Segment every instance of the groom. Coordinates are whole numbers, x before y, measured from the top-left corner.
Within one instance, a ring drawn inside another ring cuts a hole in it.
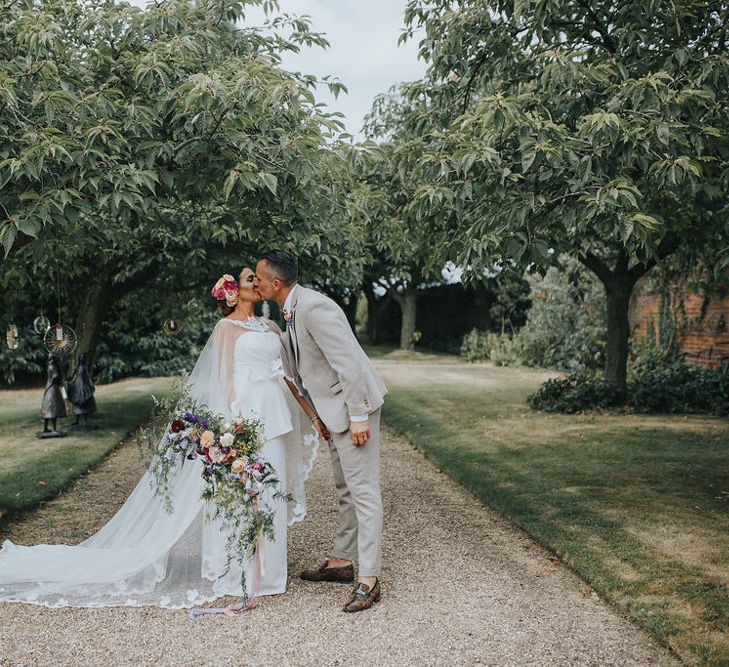
[[[328,441],[339,502],[339,523],[331,556],[322,566],[300,573],[303,580],[349,583],[354,580],[354,559],[359,563],[358,584],[343,611],[355,612],[367,609],[380,599],[381,544],[383,515],[380,488],[380,410],[387,390],[357,341],[341,308],[327,296],[298,284],[298,259],[284,250],[274,250],[261,256],[256,268],[255,288],[263,299],[276,301],[284,314],[286,330],[282,337],[290,352],[294,370],[294,380],[301,394],[309,399],[319,413],[314,425]]]

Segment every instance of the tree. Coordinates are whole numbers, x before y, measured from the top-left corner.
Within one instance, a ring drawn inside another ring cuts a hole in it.
[[[729,159],[729,4],[702,0],[621,2],[602,0],[486,0],[411,0],[407,5],[405,40],[424,28],[419,54],[430,63],[425,79],[409,87],[410,98],[429,100],[410,121],[410,132],[424,134],[429,148],[422,153],[413,176],[431,188],[419,190],[409,206],[412,216],[427,218],[435,205],[448,222],[463,264],[477,269],[502,256],[519,262],[549,264],[556,253],[572,253],[599,278],[605,288],[607,320],[605,379],[620,390],[625,390],[629,332],[628,307],[635,281],[679,247],[699,249],[708,241],[726,248],[729,237],[727,182]],[[432,121],[433,110],[450,121],[443,128]]]
[[[418,290],[422,285],[443,282],[442,271],[448,259],[448,241],[437,215],[425,216],[415,215],[410,205],[420,185],[411,175],[407,164],[420,154],[423,147],[420,137],[409,133],[409,127],[405,119],[418,107],[418,102],[406,101],[396,90],[377,97],[365,123],[365,131],[369,138],[382,140],[378,150],[367,154],[358,164],[364,181],[372,190],[368,203],[368,244],[371,250],[371,260],[365,268],[365,292],[368,299],[370,316],[374,316],[375,287],[383,290],[397,302],[402,315],[400,349],[413,349],[415,344]]]
[[[317,105],[311,91],[316,78],[287,72],[280,68],[280,53],[307,44],[327,45],[303,20],[276,13],[275,2],[165,0],[141,9],[109,0],[48,0],[40,5],[28,0],[7,5],[2,11],[4,87],[0,87],[0,181],[4,187],[0,239],[7,255],[3,275],[24,266],[27,282],[61,271],[67,283],[81,286],[75,293],[79,347],[94,357],[104,319],[117,302],[138,290],[181,298],[210,281],[213,273],[233,270],[272,244],[296,249],[313,280],[357,282],[362,258],[352,253],[362,235],[356,202],[357,187],[348,180],[350,153],[340,120]],[[245,7],[252,4],[265,5],[272,14],[267,33],[245,24]],[[327,80],[335,93],[343,88],[337,81]]]

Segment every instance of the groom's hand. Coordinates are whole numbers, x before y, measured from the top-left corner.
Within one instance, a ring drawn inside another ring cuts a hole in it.
[[[366,444],[371,435],[369,423],[368,421],[358,421],[356,422],[350,422],[350,427],[349,429],[352,442],[355,446],[362,446]]]

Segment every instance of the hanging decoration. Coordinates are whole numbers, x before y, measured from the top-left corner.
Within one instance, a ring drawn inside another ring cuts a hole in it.
[[[40,301],[40,312],[39,316],[34,319],[33,324],[33,329],[37,334],[42,335],[46,333],[48,329],[51,325],[49,318],[45,315],[44,308],[44,301],[41,294]]]
[[[6,339],[7,345],[10,350],[14,350],[18,348],[19,344],[18,340],[19,336],[19,332],[17,326],[12,320],[8,325],[6,329]]]
[[[48,317],[41,312],[41,315],[35,318],[33,324],[34,331],[38,334],[45,334],[51,325]]]
[[[170,335],[178,335],[182,328],[182,324],[179,320],[173,319],[167,319],[163,324],[163,331]]]
[[[71,354],[77,348],[77,337],[76,333],[70,326],[62,324],[60,277],[60,271],[57,276],[57,305],[58,323],[50,327],[45,331],[44,340],[45,346],[49,353],[54,354]]]
[[[19,331],[17,326],[14,322],[14,296],[11,294],[11,319],[6,329],[6,342],[9,349],[14,350],[18,348],[19,344],[18,340],[19,336]]]
[[[44,338],[45,348],[52,354],[70,354],[77,348],[77,337],[75,331],[69,326],[58,323],[50,327],[46,332]]]

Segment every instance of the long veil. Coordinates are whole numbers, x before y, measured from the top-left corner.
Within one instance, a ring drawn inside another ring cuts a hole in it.
[[[26,602],[52,607],[73,606],[80,607],[153,605],[171,608],[186,608],[199,605],[226,595],[241,595],[241,567],[234,560],[226,574],[225,534],[219,521],[205,519],[209,509],[200,498],[203,487],[199,464],[181,465],[175,472],[170,487],[171,513],[156,493],[153,476],[147,471],[116,515],[94,535],[78,545],[54,545],[18,546],[7,540],[0,551],[0,601]],[[235,338],[232,328],[218,323],[196,363],[188,382],[193,398],[220,413],[231,416],[232,379],[230,370]],[[293,498],[288,510],[288,525],[304,518],[306,511],[304,483],[312,467],[319,441],[296,402],[291,397],[290,406],[293,426],[287,448],[287,490]]]

